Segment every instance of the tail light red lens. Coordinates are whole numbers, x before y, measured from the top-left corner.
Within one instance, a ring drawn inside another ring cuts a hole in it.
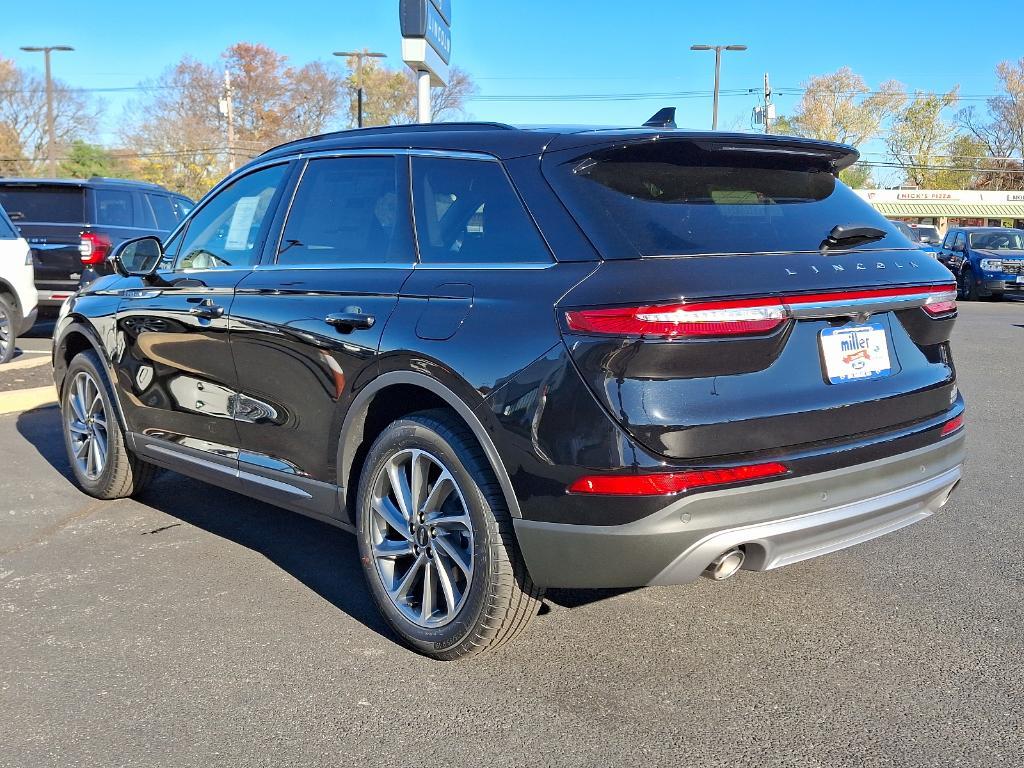
[[[963,414],[960,414],[947,422],[942,426],[941,435],[943,437],[953,433],[959,430],[963,427]]]
[[[616,335],[644,335],[668,337],[753,335],[770,332],[786,321],[787,315],[780,299],[756,299],[622,308],[577,310],[567,312],[566,317],[569,328],[578,332]]]
[[[920,306],[931,316],[943,316],[956,310],[956,294],[954,285],[939,286],[911,286],[792,295],[783,297],[574,310],[566,311],[566,321],[570,330],[583,333],[628,336],[646,336],[667,338],[748,336],[769,333],[794,317],[823,316],[834,310],[837,317],[850,307],[862,308],[870,312],[872,307],[901,308]]]
[[[86,265],[96,265],[102,263],[110,252],[112,247],[111,241],[107,236],[97,233],[87,233],[82,233],[79,248],[82,263]]]
[[[603,495],[640,496],[668,495],[688,490],[780,476],[788,474],[789,470],[784,464],[773,462],[737,467],[639,475],[597,475],[580,477],[567,488],[569,493]]]

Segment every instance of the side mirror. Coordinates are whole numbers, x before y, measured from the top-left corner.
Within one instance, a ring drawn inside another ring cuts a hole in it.
[[[161,241],[153,236],[147,236],[125,241],[116,247],[111,257],[116,270],[123,276],[129,276],[150,277],[155,273],[164,257],[164,253]]]

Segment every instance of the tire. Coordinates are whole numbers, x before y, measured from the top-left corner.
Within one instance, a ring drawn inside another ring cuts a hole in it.
[[[19,313],[6,296],[0,296],[0,365],[9,362],[14,356],[16,349],[16,339],[21,320]]]
[[[539,609],[542,590],[533,584],[520,554],[504,497],[483,452],[467,426],[446,410],[432,410],[414,414],[390,424],[372,444],[361,472],[357,502],[357,532],[359,549],[367,584],[383,617],[410,648],[438,660],[455,660],[493,649],[521,633]],[[414,514],[410,525],[402,506],[425,511],[425,515]],[[399,504],[395,486],[408,490],[404,505]],[[425,477],[427,482],[415,483],[414,476]],[[419,499],[410,505],[414,492]]]
[[[95,352],[86,351],[77,355],[68,367],[61,394],[62,429],[69,462],[76,482],[83,491],[96,498],[107,500],[129,497],[142,491],[152,478],[156,467],[136,457],[126,446],[123,432],[113,404],[109,383]]]
[[[960,298],[966,301],[977,301],[979,298],[977,280],[970,268],[962,268],[960,274],[960,278],[958,281],[958,286],[960,294]]]

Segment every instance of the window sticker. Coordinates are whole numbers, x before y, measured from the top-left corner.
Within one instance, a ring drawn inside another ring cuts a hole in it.
[[[248,239],[259,201],[259,196],[250,196],[239,199],[235,206],[225,244],[225,250],[232,251],[245,250],[249,247]]]

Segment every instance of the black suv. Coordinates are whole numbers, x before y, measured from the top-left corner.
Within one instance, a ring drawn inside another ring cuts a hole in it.
[[[762,572],[900,529],[940,509],[959,480],[965,453],[963,411],[948,343],[957,308],[951,277],[836,178],[858,155],[851,147],[796,138],[658,129],[518,129],[496,124],[441,124],[360,130],[316,137],[274,148],[217,185],[164,245],[149,237],[124,245],[114,257],[119,274],[96,281],[67,304],[56,331],[54,359],[68,453],[77,482],[90,494],[107,499],[135,494],[161,466],[247,494],[356,532],[369,588],[386,618],[409,645],[436,658],[453,659],[495,646],[519,633],[535,613],[544,587],[630,587],[727,578],[740,567]]]
[[[112,271],[106,260],[113,248],[126,240],[149,234],[164,237],[174,230],[194,204],[190,199],[154,184],[119,179],[95,177],[87,180],[69,179],[28,179],[0,178],[0,203],[32,248],[40,310],[57,307],[82,284]]]

